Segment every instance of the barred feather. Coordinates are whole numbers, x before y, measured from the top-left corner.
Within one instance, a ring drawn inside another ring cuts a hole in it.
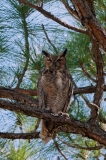
[[[66,62],[65,55],[64,51],[61,55],[57,56],[53,56],[48,53],[44,52],[44,53],[46,56],[46,61],[45,63],[46,65],[44,69],[41,73],[38,80],[38,92],[39,106],[40,108],[44,108],[50,110],[56,114],[60,113],[61,112],[67,113],[70,103],[70,99],[72,96],[72,79],[70,74],[66,66]],[[55,123],[42,120],[42,127],[40,135],[42,139],[43,142],[46,143],[52,138],[55,130],[57,126]],[[61,59],[63,60],[60,60]]]

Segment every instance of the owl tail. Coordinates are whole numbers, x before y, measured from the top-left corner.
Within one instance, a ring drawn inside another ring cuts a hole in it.
[[[53,135],[54,134],[50,133],[45,125],[46,122],[43,120],[42,121],[42,125],[40,135],[41,138],[43,143],[46,144],[47,143],[52,139]]]

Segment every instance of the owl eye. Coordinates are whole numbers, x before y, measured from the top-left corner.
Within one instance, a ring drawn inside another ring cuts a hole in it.
[[[59,62],[62,61],[61,57],[60,59],[56,60]]]
[[[47,60],[51,62],[52,62],[52,61],[49,57]]]

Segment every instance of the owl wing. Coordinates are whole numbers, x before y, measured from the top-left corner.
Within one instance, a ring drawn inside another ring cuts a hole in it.
[[[67,113],[70,105],[70,101],[72,97],[73,93],[73,88],[72,81],[72,77],[70,73],[69,72],[68,70],[66,73],[66,75],[68,79],[68,83],[67,81],[68,85],[68,90],[66,102],[63,110],[64,113]]]
[[[45,106],[46,104],[46,96],[44,91],[43,88],[41,80],[42,79],[42,75],[44,71],[45,70],[41,71],[39,76],[37,85],[38,91],[38,96],[39,104],[39,108],[42,108],[40,109],[47,107]]]

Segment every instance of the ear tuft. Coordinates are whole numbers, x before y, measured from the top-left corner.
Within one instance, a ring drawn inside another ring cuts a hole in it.
[[[62,52],[61,56],[65,57],[67,53],[67,48]]]
[[[42,53],[47,57],[49,56],[49,53],[43,50],[42,49]]]

